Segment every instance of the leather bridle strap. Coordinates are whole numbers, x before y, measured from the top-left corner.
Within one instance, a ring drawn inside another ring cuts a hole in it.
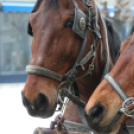
[[[113,88],[116,92],[121,98],[124,102],[128,97],[125,92],[124,92],[120,86],[110,74],[109,73],[104,77]]]
[[[122,113],[129,117],[131,117],[133,120],[133,124],[134,122],[134,109],[130,110],[129,107],[130,109],[133,105],[134,108],[134,97],[128,97],[125,92],[124,92],[120,86],[113,77],[109,74],[108,73],[105,77],[105,78],[108,82],[113,88],[123,101],[122,107],[120,108],[118,113]]]
[[[64,75],[59,75],[59,74],[55,72],[42,67],[34,65],[27,65],[26,67],[26,71],[29,75],[30,74],[36,75],[44,77],[49,77],[61,82],[63,79]]]
[[[91,2],[88,0],[79,0],[81,1],[87,6],[92,6]]]
[[[75,81],[76,75],[78,70],[82,67],[80,63],[85,49],[87,41],[87,31],[89,30],[86,30],[86,35],[82,42],[82,43],[79,53],[75,62],[71,70],[70,71],[70,72],[67,77],[65,81],[69,82],[67,83],[69,84],[73,83]]]

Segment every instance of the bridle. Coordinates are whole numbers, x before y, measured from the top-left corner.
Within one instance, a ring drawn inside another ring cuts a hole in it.
[[[132,118],[133,120],[134,118],[134,109],[130,110],[131,107],[134,107],[134,97],[128,97],[121,87],[120,86],[113,77],[109,74],[108,74],[104,77],[112,87],[120,97],[123,101],[122,107],[119,109],[119,113],[120,112],[126,115],[127,116]]]
[[[79,52],[75,62],[72,68],[66,74],[62,75],[59,74],[46,68],[34,65],[30,65],[26,66],[26,71],[27,73],[44,77],[49,77],[54,79],[60,82],[60,84],[57,89],[57,90],[59,94],[63,94],[71,99],[73,99],[74,103],[80,105],[80,107],[84,108],[85,107],[85,103],[80,101],[78,98],[74,98],[74,97],[67,89],[78,79],[88,75],[88,74],[92,74],[92,72],[94,69],[94,65],[95,49],[95,45],[98,38],[101,42],[101,34],[100,34],[98,26],[96,24],[96,16],[94,10],[90,1],[88,0],[80,0],[86,5],[88,13],[86,15],[78,6],[76,0],[72,0],[75,6],[75,16],[73,26],[72,28],[75,33],[80,37],[82,38],[82,44]],[[95,33],[94,42],[93,46],[92,44],[90,50],[82,60],[82,57],[86,46],[87,40],[87,36],[88,30],[89,30]],[[84,71],[84,65],[90,60],[92,61],[86,73],[78,78],[76,76],[78,72],[78,70],[82,68]],[[91,25],[92,27],[94,29],[91,29]]]

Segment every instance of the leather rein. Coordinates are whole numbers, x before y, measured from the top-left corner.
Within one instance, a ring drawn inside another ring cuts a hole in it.
[[[72,0],[75,6],[75,17],[73,26],[72,30],[82,38],[82,44],[79,52],[75,62],[71,70],[69,70],[66,74],[62,75],[59,74],[46,68],[34,65],[27,65],[26,68],[26,72],[29,74],[37,75],[43,77],[49,77],[54,79],[60,82],[60,84],[57,89],[59,95],[56,96],[63,96],[64,93],[64,97],[66,96],[74,102],[74,104],[76,104],[83,108],[85,107],[85,102],[83,102],[78,98],[71,94],[71,93],[68,89],[72,90],[71,89],[71,85],[78,79],[88,75],[88,74],[92,74],[92,72],[94,69],[94,65],[95,49],[95,45],[98,38],[100,42],[101,36],[101,35],[96,25],[96,16],[94,10],[90,1],[88,0],[81,0],[87,7],[88,13],[86,14],[79,8],[76,2],[76,0]],[[87,36],[88,30],[89,30],[95,33],[94,42],[93,46],[92,44],[90,50],[82,60],[82,58],[84,51],[86,47],[87,41]],[[77,78],[76,76],[78,72],[78,70],[82,68],[84,71],[84,65],[90,60],[92,61],[86,73],[82,76]],[[93,28],[92,30],[91,28],[91,23]]]
[[[132,109],[129,108],[134,107],[134,97],[128,97],[126,94],[114,78],[109,74],[108,74],[104,77],[107,81],[112,87],[120,97],[123,101],[122,107],[120,108],[118,114],[119,112],[125,114],[127,116],[132,118],[134,123],[134,109],[130,110]]]

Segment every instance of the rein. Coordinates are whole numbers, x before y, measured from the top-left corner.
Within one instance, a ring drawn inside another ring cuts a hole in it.
[[[129,109],[132,107],[134,107],[134,101],[134,97],[128,97],[121,87],[120,86],[113,77],[109,74],[108,74],[104,77],[112,87],[120,97],[123,101],[122,107],[119,109],[119,113],[120,112],[124,114],[127,116],[132,118],[133,120],[134,123],[134,108],[131,110]]]

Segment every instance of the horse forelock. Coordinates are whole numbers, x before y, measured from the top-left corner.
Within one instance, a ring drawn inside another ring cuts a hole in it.
[[[58,7],[58,1],[56,0],[45,0],[48,2],[45,3],[45,7],[43,8],[49,8],[50,6],[50,5],[55,9],[59,8]],[[36,12],[43,0],[37,0],[37,1],[34,7],[31,12],[32,13]]]
[[[48,0],[47,8],[48,7],[49,7],[51,4],[53,8],[56,9],[58,8],[58,1],[56,0]]]
[[[32,13],[36,12],[36,11],[40,5],[43,0],[37,0],[37,1],[34,7],[31,12]]]

